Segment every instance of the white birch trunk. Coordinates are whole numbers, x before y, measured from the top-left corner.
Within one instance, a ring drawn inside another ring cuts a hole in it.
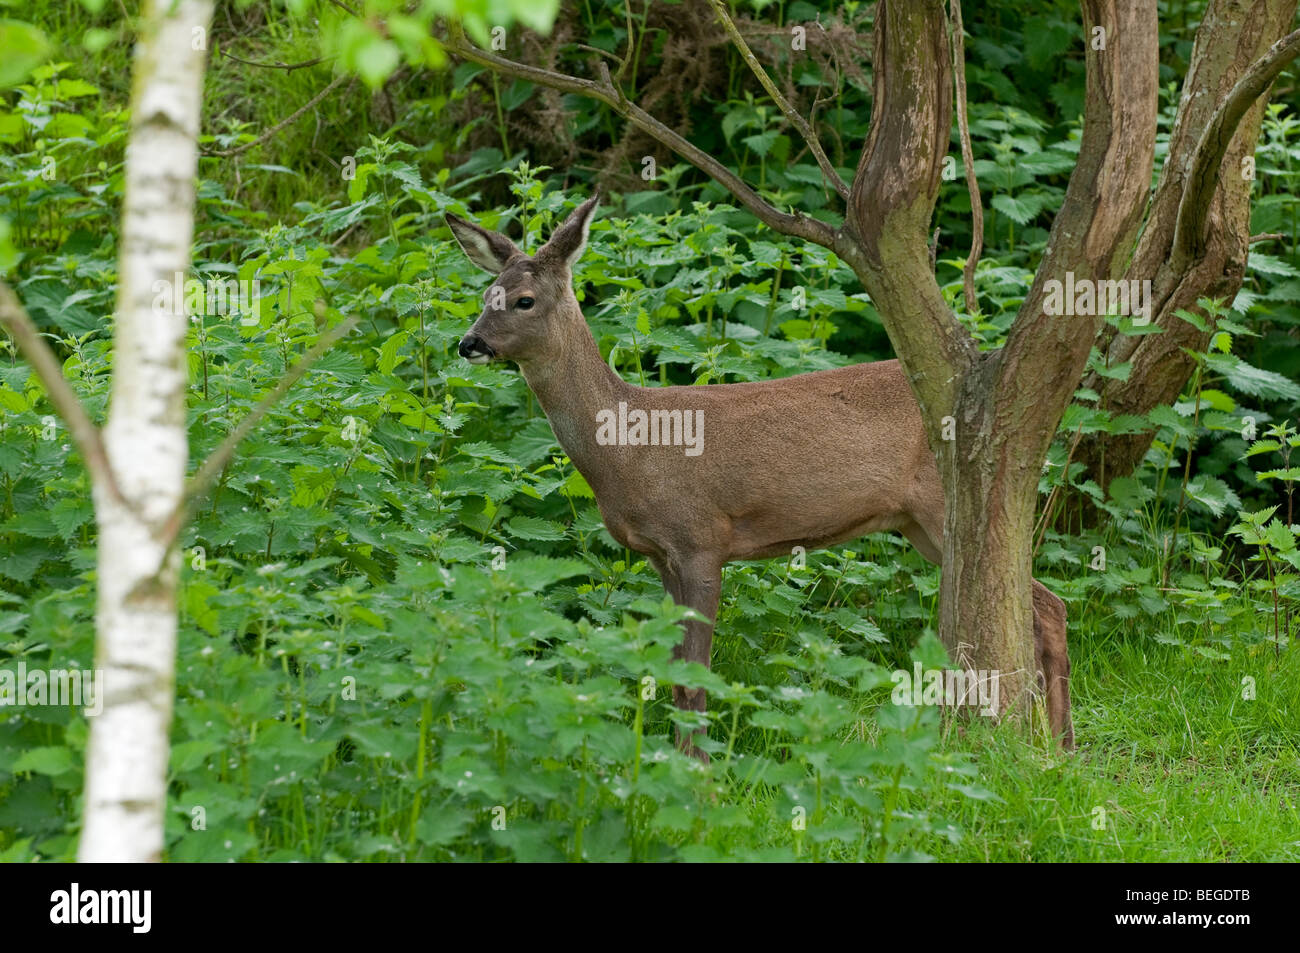
[[[212,3],[208,0],[147,0],[135,57],[131,127],[126,156],[126,189],[122,219],[111,407],[104,433],[109,463],[128,506],[123,506],[98,482],[93,493],[99,530],[96,666],[103,672],[105,705],[92,721],[87,760],[84,821],[78,860],[85,862],[154,862],[161,857],[174,680],[179,558],[176,548],[156,540],[157,529],[181,502],[188,457],[186,426],[186,318],[181,288],[174,288],[175,312],[154,308],[155,282],[166,281],[171,288],[190,265],[202,84]]]

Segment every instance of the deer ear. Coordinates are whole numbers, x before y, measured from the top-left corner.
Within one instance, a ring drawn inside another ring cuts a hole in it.
[[[561,225],[554,230],[549,240],[538,252],[536,257],[540,260],[544,256],[553,259],[558,259],[569,269],[578,260],[586,246],[590,223],[599,201],[599,194],[597,193],[576,208]]]
[[[497,232],[485,229],[447,212],[444,217],[455,238],[469,259],[480,268],[495,275],[503,271],[508,261],[515,255],[522,253],[518,247],[507,237]]]

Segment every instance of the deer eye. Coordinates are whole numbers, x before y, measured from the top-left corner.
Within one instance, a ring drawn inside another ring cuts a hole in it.
[[[516,308],[522,310],[530,310],[534,305],[534,299],[526,296],[518,299],[515,304]]]

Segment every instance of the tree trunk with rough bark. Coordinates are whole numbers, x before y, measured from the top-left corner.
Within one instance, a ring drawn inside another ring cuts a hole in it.
[[[879,311],[921,408],[943,480],[946,502],[940,616],[940,636],[958,660],[974,668],[1000,672],[999,698],[1004,710],[1026,711],[1037,684],[1034,655],[1031,556],[1038,476],[1048,447],[1085,364],[1101,318],[1053,316],[1043,310],[1050,280],[1105,280],[1115,275],[1125,259],[1144,209],[1154,146],[1158,94],[1155,2],[1084,1],[1085,36],[1102,36],[1087,53],[1088,99],[1080,156],[1034,282],[1003,349],[981,353],[944,302],[927,259],[925,242],[951,126],[951,68],[946,26],[941,3],[878,4],[874,110],[871,135],[855,180],[843,238],[836,248],[855,269]]]
[[[1259,56],[1289,23],[1296,0],[1212,0],[1197,42],[1174,135],[1174,158],[1165,169],[1141,244],[1133,246],[1148,207],[1156,131],[1159,37],[1156,0],[1081,0],[1088,91],[1079,157],[1034,280],[1001,350],[982,353],[943,299],[927,252],[931,221],[952,125],[953,47],[942,0],[880,0],[875,9],[872,124],[854,180],[848,187],[827,166],[819,142],[750,57],[747,63],[822,165],[827,185],[846,201],[842,227],[778,209],[718,161],[626,99],[603,61],[595,61],[596,79],[581,78],[518,62],[475,48],[454,28],[445,43],[452,53],[510,76],[599,101],[712,176],[756,217],[778,232],[830,247],[855,270],[875,305],[917,399],[942,474],[946,499],[940,606],[941,634],[952,651],[972,667],[1001,671],[1003,709],[1024,712],[1035,687],[1033,606],[1042,602],[1058,620],[1064,607],[1044,589],[1031,588],[1032,530],[1041,465],[1104,323],[1102,314],[1048,314],[1054,283],[1153,277],[1160,323],[1169,328],[1184,324],[1172,315],[1207,290],[1241,280],[1249,188],[1229,182],[1216,194],[1215,175],[1247,153],[1257,134],[1263,96],[1279,68],[1300,50],[1300,33]],[[1145,391],[1178,350],[1173,336],[1104,339],[1121,360],[1126,350],[1155,344],[1137,358],[1132,394],[1108,393],[1108,402],[1142,398],[1147,407],[1176,394],[1188,375],[1178,366],[1153,394]],[[711,1],[723,26],[744,53],[743,40],[722,3]],[[1068,669],[1062,635],[1049,651]]]
[[[1152,280],[1152,322],[1165,333],[1127,337],[1106,326],[1098,342],[1109,366],[1133,362],[1125,381],[1090,373],[1082,384],[1100,394],[1100,407],[1116,415],[1143,415],[1178,398],[1196,367],[1186,349],[1205,351],[1213,331],[1201,331],[1175,314],[1181,308],[1205,316],[1196,301],[1203,298],[1232,300],[1241,287],[1248,251],[1253,170],[1251,164],[1268,94],[1252,99],[1216,166],[1217,176],[1206,194],[1186,197],[1207,206],[1203,249],[1195,258],[1179,260],[1174,252],[1175,226],[1189,186],[1189,173],[1199,143],[1210,122],[1243,75],[1287,33],[1295,17],[1297,0],[1211,0],[1199,27],[1170,142],[1146,224],[1125,278]],[[1154,430],[1131,434],[1092,434],[1082,437],[1073,459],[1085,465],[1085,474],[1106,490],[1114,478],[1134,472],[1152,443]]]

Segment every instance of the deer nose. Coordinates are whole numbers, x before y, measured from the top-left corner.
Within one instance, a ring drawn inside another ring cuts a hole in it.
[[[478,335],[468,334],[460,342],[458,348],[459,355],[473,363],[487,363],[496,353]]]

